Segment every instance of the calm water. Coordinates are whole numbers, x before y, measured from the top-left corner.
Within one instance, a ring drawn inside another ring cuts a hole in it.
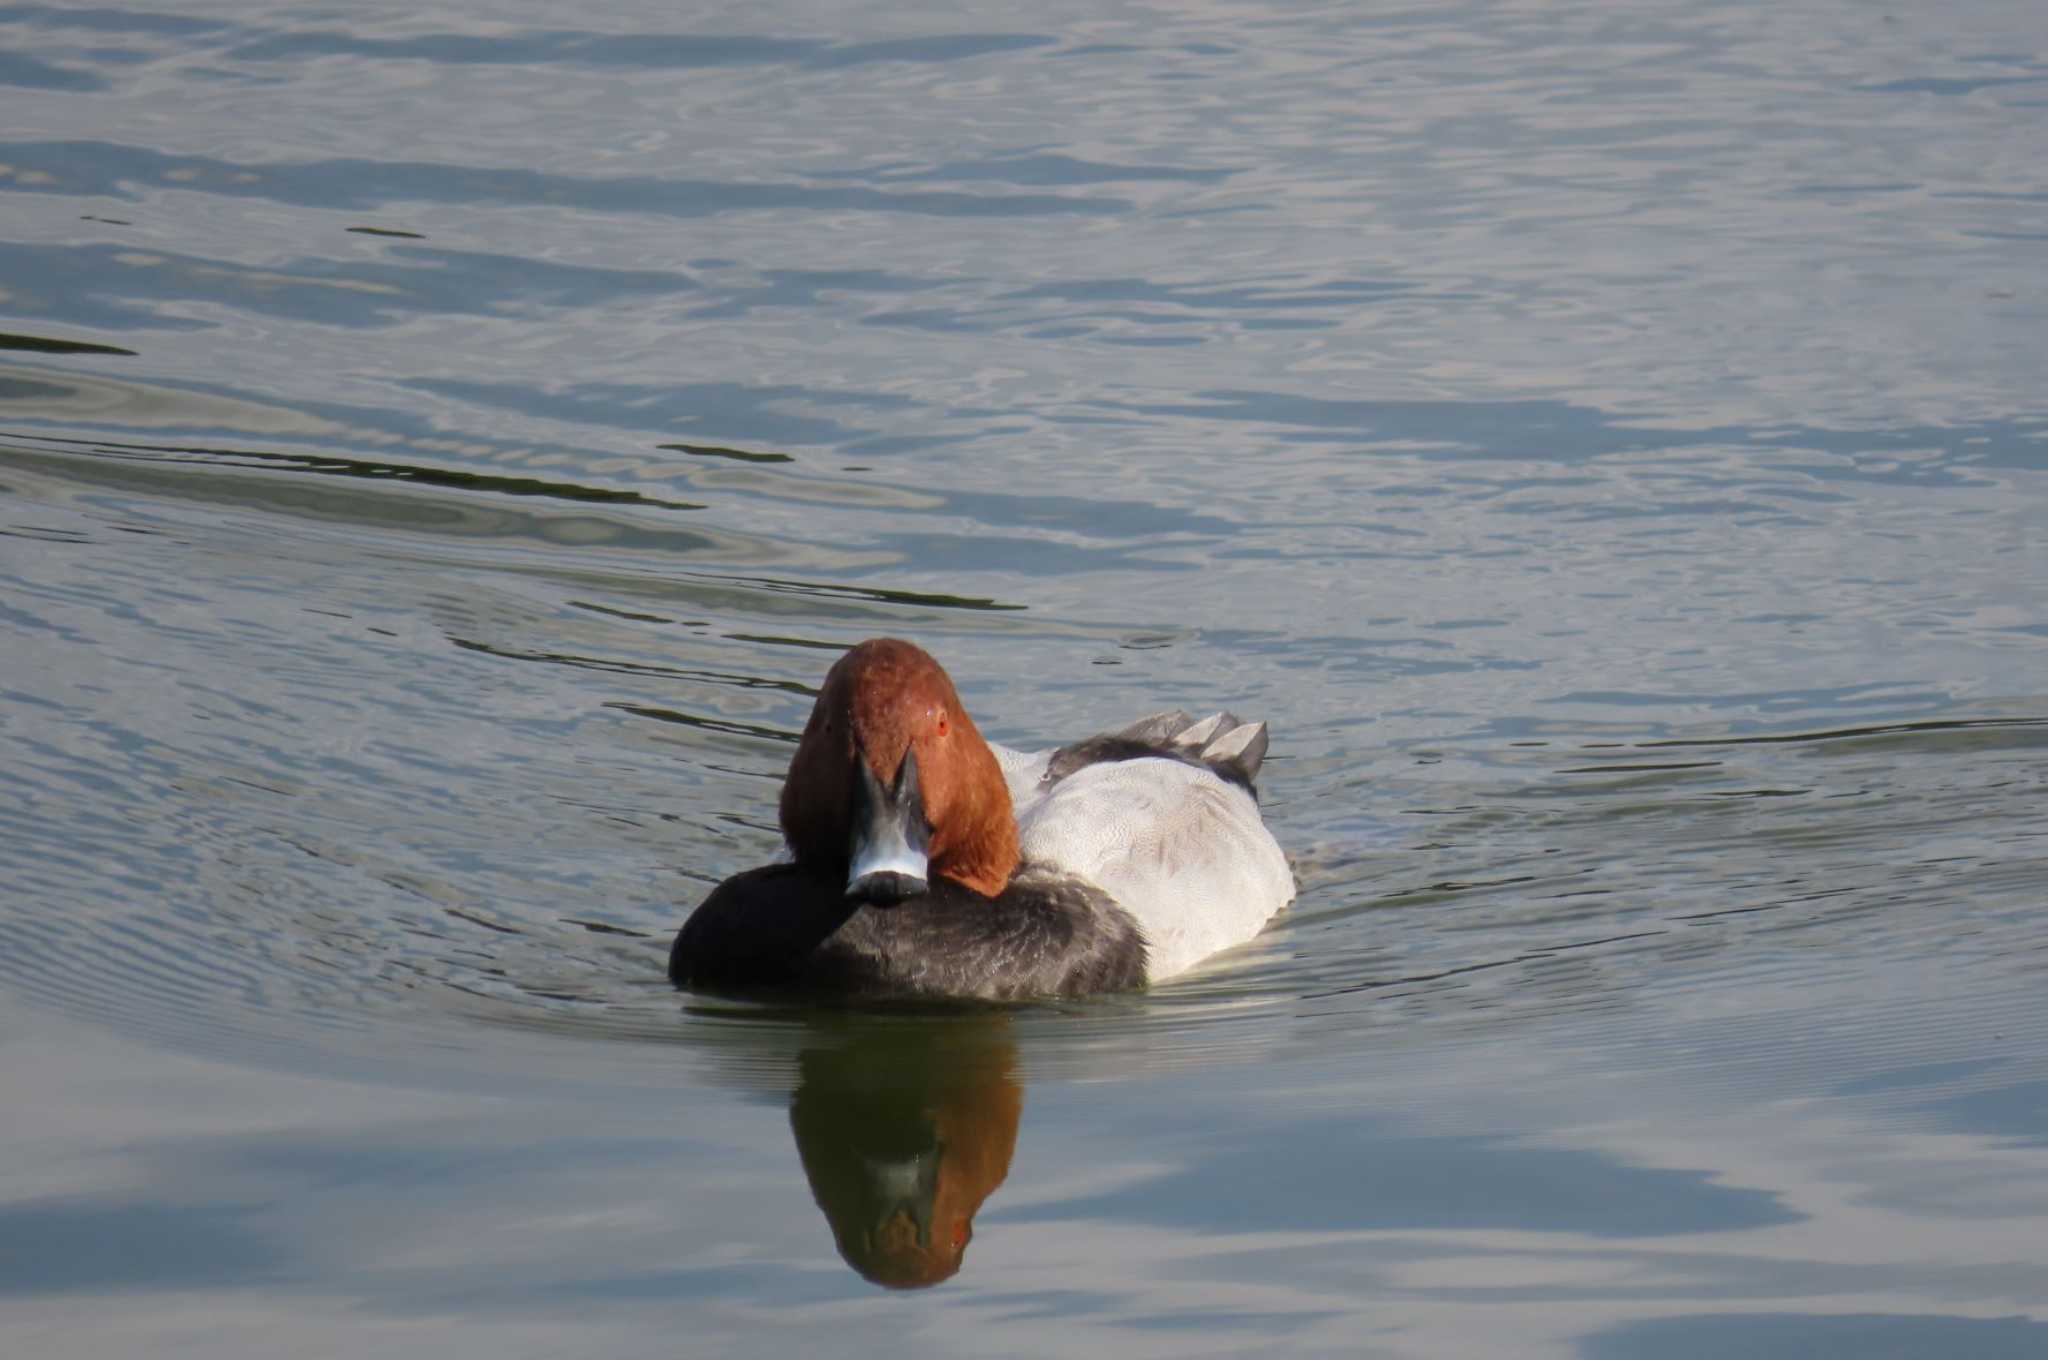
[[[2048,21],[2038,3],[1349,6],[674,6],[143,4],[0,6],[0,1074],[0,1337],[21,1354],[883,1355],[2041,1356],[2048,1344]],[[889,632],[940,654],[992,737],[1046,744],[1173,705],[1269,718],[1266,807],[1302,883],[1296,908],[1237,956],[1148,996],[988,1013],[802,1011],[678,996],[661,975],[668,936],[708,884],[774,851],[773,794],[815,684],[839,647]]]

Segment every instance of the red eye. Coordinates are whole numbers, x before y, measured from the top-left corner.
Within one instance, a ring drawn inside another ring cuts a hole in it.
[[[949,725],[946,718],[941,717],[938,721],[936,730],[938,735],[942,737],[946,736],[949,731]]]

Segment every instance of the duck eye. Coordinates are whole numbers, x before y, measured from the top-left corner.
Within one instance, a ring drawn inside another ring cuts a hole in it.
[[[943,715],[938,719],[936,728],[937,734],[941,737],[948,735],[949,729],[949,725],[947,720]]]

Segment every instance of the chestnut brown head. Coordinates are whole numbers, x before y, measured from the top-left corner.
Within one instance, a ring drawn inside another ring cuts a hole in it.
[[[987,897],[1000,893],[1019,864],[1018,833],[1006,783],[993,753],[966,712],[949,677],[935,659],[911,642],[885,638],[863,642],[842,656],[828,673],[789,769],[779,807],[783,832],[799,863],[849,872],[849,892],[882,901],[914,889],[916,851],[923,850],[927,874],[943,877]]]

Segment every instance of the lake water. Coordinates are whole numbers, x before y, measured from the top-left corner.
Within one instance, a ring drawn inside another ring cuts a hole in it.
[[[1410,9],[1272,4],[449,6],[143,1],[0,8],[0,1074],[0,1337],[16,1355],[1306,1355],[1588,1357],[2037,1357],[2048,1352],[2048,15],[2035,0],[1941,5],[1491,3]],[[1048,745],[1172,705],[1268,718],[1265,809],[1301,880],[1299,901],[1253,945],[1150,995],[987,1012],[809,1010],[678,995],[662,976],[667,939],[708,885],[774,853],[774,792],[816,685],[838,648],[879,633],[914,637],[945,661],[992,738]]]

